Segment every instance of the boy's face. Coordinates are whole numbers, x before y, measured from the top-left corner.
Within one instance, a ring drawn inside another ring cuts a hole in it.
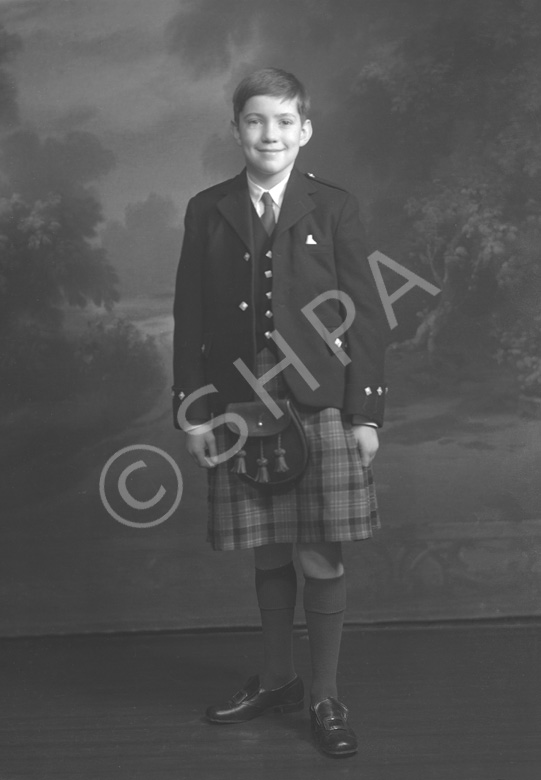
[[[239,116],[238,123],[232,122],[232,132],[244,155],[248,172],[253,180],[266,189],[270,189],[281,181],[292,168],[300,148],[306,144],[311,137],[312,129],[310,121],[301,119],[296,100],[288,100],[266,95],[250,97]]]

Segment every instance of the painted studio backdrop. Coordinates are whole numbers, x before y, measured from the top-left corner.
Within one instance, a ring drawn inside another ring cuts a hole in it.
[[[205,476],[185,457],[182,435],[173,429],[170,407],[173,281],[183,233],[183,213],[191,194],[239,171],[243,162],[229,132],[230,96],[237,81],[253,68],[272,65],[294,71],[312,91],[314,136],[299,158],[300,168],[349,188],[358,198],[389,301],[388,414],[375,467],[383,527],[373,541],[348,546],[349,620],[362,622],[531,615],[541,612],[541,270],[541,9],[535,0],[138,0],[4,0],[0,3],[0,287],[1,631],[5,634],[257,624],[251,553],[214,553],[205,544]]]

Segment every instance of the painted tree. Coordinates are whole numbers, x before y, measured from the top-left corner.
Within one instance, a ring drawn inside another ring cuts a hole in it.
[[[63,139],[47,139],[42,141],[32,131],[20,131],[5,138],[2,147],[1,168],[5,177],[2,189],[4,196],[0,201],[0,328],[6,329],[20,322],[35,322],[41,326],[60,327],[64,305],[83,307],[89,302],[110,307],[117,297],[115,289],[116,276],[104,252],[96,243],[97,228],[102,219],[100,206],[89,185],[112,167],[113,158],[93,136],[74,132]]]
[[[70,332],[63,326],[67,307],[85,308],[90,303],[109,311],[118,298],[116,274],[99,242],[98,230],[103,220],[95,184],[114,167],[114,156],[91,133],[73,132],[61,137],[41,138],[37,132],[16,126],[17,109],[15,88],[1,66],[17,48],[18,41],[0,30],[0,118],[7,129],[0,139],[0,390],[2,414],[10,415],[10,408],[32,402],[62,401],[70,397],[93,395],[94,418],[81,420],[82,425],[95,426],[100,419],[117,426],[147,408],[164,381],[161,359],[152,339],[142,337],[134,325],[110,318],[89,323],[83,335]]]
[[[182,237],[182,231],[179,225],[178,209],[171,198],[163,198],[152,192],[145,201],[128,204],[125,209],[124,222],[108,221],[101,234],[101,242],[118,272],[123,297],[139,296],[143,290],[147,295],[159,295],[169,292],[175,274]]]
[[[0,334],[5,335],[20,323],[34,323],[51,328],[60,326],[64,305],[85,306],[88,301],[109,307],[117,297],[115,274],[104,253],[96,244],[97,228],[102,219],[100,204],[91,186],[114,167],[114,156],[90,133],[72,132],[64,138],[40,138],[36,132],[17,128],[18,111],[16,86],[6,65],[21,47],[21,40],[0,26],[0,122],[5,128],[0,144]]]
[[[539,326],[535,316],[540,285],[538,236],[541,225],[541,141],[538,133],[541,114],[541,15],[538,4],[524,0],[480,0],[476,2],[432,3],[414,31],[391,43],[382,39],[380,50],[361,71],[355,89],[358,110],[366,119],[358,144],[381,187],[371,203],[377,230],[384,231],[387,214],[400,212],[403,203],[407,220],[396,220],[396,243],[408,247],[409,261],[443,290],[431,309],[426,312],[411,344],[435,354],[445,341],[446,331],[460,316],[487,321],[489,317],[506,350],[512,343],[515,357],[533,365],[536,356],[527,354]],[[533,373],[522,381],[532,389]]]

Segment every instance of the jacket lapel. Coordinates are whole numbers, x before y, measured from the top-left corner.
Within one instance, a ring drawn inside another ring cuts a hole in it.
[[[245,170],[230,183],[230,189],[222,199],[217,204],[217,208],[237,233],[247,248],[251,251],[253,246],[251,203],[248,190]]]
[[[275,237],[286,231],[308,213],[316,208],[316,206],[310,194],[318,189],[298,170],[295,167],[292,171],[285,193],[276,230]]]
[[[237,233],[247,248],[252,252],[253,244],[252,207],[249,195],[245,170],[229,183],[225,196],[218,203],[216,207]],[[298,169],[293,168],[286,190],[274,236],[274,238],[286,231],[308,213],[316,208],[310,194],[318,189]]]

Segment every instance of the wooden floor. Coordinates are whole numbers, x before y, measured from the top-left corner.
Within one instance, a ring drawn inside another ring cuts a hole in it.
[[[357,757],[334,760],[317,753],[311,741],[306,712],[285,716],[268,715],[241,726],[212,726],[200,718],[206,704],[229,697],[259,665],[259,636],[252,633],[132,635],[1,640],[0,780],[109,780],[212,780],[353,778],[369,780],[541,780],[541,687],[539,671],[540,627],[533,625],[477,625],[465,627],[345,630],[340,678],[341,698],[348,704],[361,747]],[[295,638],[299,671],[308,679],[308,644],[301,631]]]

